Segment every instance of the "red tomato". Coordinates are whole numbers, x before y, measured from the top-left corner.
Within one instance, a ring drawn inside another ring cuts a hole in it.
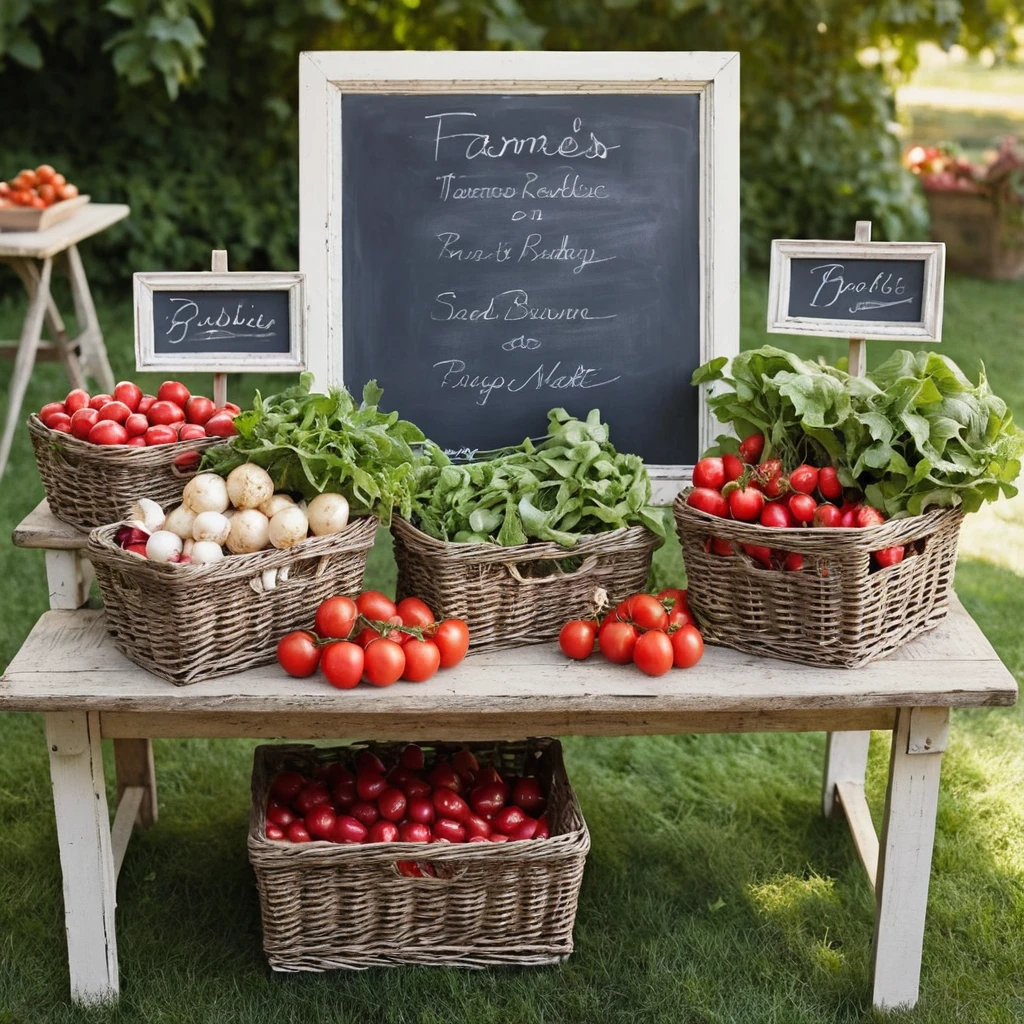
[[[760,459],[764,449],[765,441],[763,434],[756,433],[750,435],[742,441],[739,447],[739,454],[743,461],[748,464],[756,464]]]
[[[492,828],[486,820],[479,816],[474,814],[469,814],[463,823],[468,837],[468,841],[472,842],[476,840],[488,840],[492,832]]]
[[[529,814],[535,814],[543,807],[545,802],[539,779],[533,776],[524,776],[515,782],[512,792],[512,803],[524,810]]]
[[[379,591],[369,590],[360,594],[355,601],[358,611],[368,619],[385,622],[398,613],[394,603]]]
[[[315,631],[320,637],[325,638],[347,639],[351,633],[358,613],[355,603],[347,596],[336,596],[327,599],[321,603],[317,610],[315,618]]]
[[[400,761],[401,765],[410,771],[419,771],[423,769],[425,761],[423,749],[417,744],[407,744],[403,749],[400,756]]]
[[[764,526],[776,528],[789,528],[794,526],[793,518],[787,507],[779,502],[768,502],[762,511],[759,522]]]
[[[788,503],[789,511],[797,524],[807,524],[813,521],[817,507],[817,501],[807,493],[796,493],[789,496]]]
[[[367,842],[371,843],[386,842],[397,842],[399,838],[399,828],[394,822],[388,821],[377,821],[371,827],[368,834]]]
[[[66,397],[64,402],[65,410],[68,415],[72,415],[81,409],[88,408],[90,399],[89,393],[81,389],[73,389]]]
[[[180,440],[185,441],[204,439],[207,436],[204,428],[200,426],[186,423],[179,425],[178,436]]]
[[[651,676],[661,676],[668,672],[673,663],[673,651],[671,639],[663,630],[652,630],[643,634],[637,639],[633,652],[633,662],[644,673]]]
[[[402,647],[405,658],[405,666],[402,676],[404,680],[417,683],[426,681],[436,674],[441,662],[441,655],[438,646],[431,640],[420,640],[414,637],[410,637]]]
[[[470,636],[467,624],[462,619],[447,619],[440,623],[432,634],[432,639],[439,649],[441,658],[440,666],[445,669],[453,667],[463,660],[468,650]]]
[[[379,639],[381,635],[377,630],[371,627],[363,627],[351,640],[361,647],[364,648],[375,639]]]
[[[330,805],[330,795],[324,784],[315,782],[304,785],[293,799],[293,805],[298,812],[304,816],[308,814],[313,808],[319,805]]]
[[[705,550],[709,553],[713,553],[718,556],[723,557],[733,557],[735,553],[731,542],[723,538],[713,537],[708,537],[705,543]]]
[[[438,818],[433,824],[433,834],[436,839],[452,843],[464,843],[466,838],[466,829],[462,823],[446,818]]]
[[[431,824],[434,820],[435,816],[435,810],[432,800],[422,797],[407,798],[406,813],[408,820],[427,825]]]
[[[871,506],[865,505],[856,510],[855,517],[855,522],[858,527],[864,528],[883,524],[885,521],[885,515],[879,510]]]
[[[131,415],[131,411],[128,406],[119,401],[112,401],[105,404],[99,411],[99,420],[109,420],[124,425]]]
[[[857,524],[856,520],[857,508],[853,508],[845,512],[841,512],[841,518],[840,525],[844,528],[855,528]]]
[[[815,511],[813,521],[814,527],[826,527],[830,528],[839,527],[842,521],[842,515],[839,509],[834,505],[827,503],[822,503]]]
[[[311,676],[316,670],[320,662],[321,648],[316,644],[314,635],[305,631],[294,631],[282,637],[277,646],[277,659],[279,664],[290,676],[303,678]]]
[[[313,839],[324,840],[330,839],[336,823],[336,815],[332,807],[324,803],[313,808],[305,817],[304,821],[308,832]]]
[[[757,467],[758,479],[766,496],[770,499],[777,498],[788,489],[788,479],[784,476],[781,460],[774,458],[762,463]]]
[[[294,821],[287,829],[285,833],[287,839],[293,843],[308,842],[312,840],[305,826],[300,821]]]
[[[163,400],[157,400],[150,407],[146,415],[152,425],[163,425],[176,424],[184,421],[184,412],[180,407],[173,403]]]
[[[77,186],[71,183],[67,183],[58,189],[60,200],[65,200],[73,198],[79,194],[79,190]],[[54,183],[58,176],[55,175]]]
[[[783,561],[783,567],[784,571],[800,571],[803,567],[803,556],[798,553],[790,552],[785,554]]]
[[[136,412],[142,397],[142,391],[137,385],[129,381],[122,381],[115,386],[114,393],[114,399],[122,403],[128,407],[131,412]]]
[[[397,613],[403,625],[423,627],[432,625],[435,620],[433,613],[427,604],[417,597],[407,597],[397,603]]]
[[[369,834],[367,828],[351,815],[339,815],[337,819],[331,837],[332,842],[343,844],[356,844],[364,842]]]
[[[144,436],[147,445],[152,446],[164,444],[173,443],[178,440],[176,431],[172,426],[166,425],[158,425],[148,427]]]
[[[688,505],[708,514],[724,518],[728,516],[729,508],[727,501],[717,490],[698,487],[691,491],[686,500]]]
[[[504,807],[507,801],[507,789],[503,783],[488,783],[474,787],[470,794],[469,802],[475,812],[482,816],[495,814]]]
[[[267,824],[265,828],[266,839],[278,841],[285,839],[285,833],[283,829],[273,824]]]
[[[659,592],[657,596],[660,601],[671,601],[675,602],[674,607],[679,608],[688,609],[688,599],[686,590],[678,588],[666,588]]]
[[[58,414],[60,413],[51,416],[47,425],[49,429],[60,432],[71,433],[71,417],[66,414]]]
[[[146,447],[147,443],[144,436],[133,436],[135,437],[130,437],[126,443],[127,446],[136,447]]]
[[[792,490],[805,495],[810,495],[818,485],[818,470],[814,467],[806,464],[802,464],[794,469],[789,475],[789,483]]]
[[[50,164],[40,164],[35,170],[36,179],[41,184],[51,183],[56,175],[55,169]]]
[[[458,793],[462,791],[462,782],[457,771],[451,765],[444,763],[438,763],[432,770],[428,778],[431,785],[438,788],[443,787]]]
[[[766,567],[771,568],[772,564],[771,555],[771,549],[765,546],[750,545],[744,544],[743,547],[744,552],[753,559]]]
[[[401,790],[393,787],[388,787],[378,796],[377,805],[381,817],[393,822],[400,822],[407,812],[407,798]]]
[[[492,823],[494,828],[504,834],[509,835],[525,823],[527,816],[523,810],[516,806],[508,806],[497,812]]]
[[[206,424],[215,411],[215,405],[209,398],[202,396],[193,396],[188,399],[184,406],[185,418],[188,423],[201,426]]]
[[[674,633],[671,638],[674,665],[678,668],[690,668],[699,662],[704,652],[703,638],[695,626],[684,626]]]
[[[677,627],[694,623],[694,619],[688,609],[684,608],[674,607],[669,614],[669,627]]]
[[[138,413],[133,413],[127,419],[124,424],[130,437],[140,437],[144,435],[149,426],[147,418],[143,415]]]
[[[636,629],[627,623],[609,620],[602,625],[598,633],[598,643],[601,651],[609,661],[618,664],[628,664],[632,659],[633,651],[637,638]]]
[[[158,401],[163,401],[173,403],[183,410],[190,397],[190,393],[185,385],[177,381],[166,381],[161,384],[156,396]]]
[[[241,411],[240,407],[234,403],[230,402],[225,402],[223,409],[229,412],[234,416],[239,415]]]
[[[65,415],[67,412],[65,404],[61,402],[52,402],[43,406],[39,413],[39,418],[47,427],[49,418],[55,415]]]
[[[880,567],[888,567],[897,564],[903,560],[905,552],[904,546],[894,546],[874,552],[873,556]]]
[[[562,627],[559,636],[559,644],[562,651],[567,657],[577,660],[585,660],[593,653],[597,630],[597,624],[591,620],[571,620]]]
[[[388,639],[378,638],[367,645],[364,651],[364,674],[367,681],[376,686],[383,687],[391,685],[401,677],[405,668],[405,657],[402,646]]]
[[[495,843],[503,843],[509,841],[511,837],[499,832],[492,832],[490,838],[490,842]]]
[[[364,652],[358,645],[342,641],[326,645],[321,654],[321,667],[325,677],[332,686],[339,689],[351,689],[357,685],[362,677],[364,666]]]
[[[835,467],[830,466],[821,468],[818,472],[817,485],[822,497],[830,501],[835,501],[843,497],[843,488],[838,478],[838,474]]]
[[[758,520],[764,505],[764,493],[750,486],[730,492],[728,499],[729,509],[734,519],[753,522]]]
[[[721,490],[727,480],[723,459],[718,457],[706,457],[697,462],[693,472],[693,483],[695,487],[716,490]]]
[[[739,479],[742,475],[744,471],[744,465],[740,458],[732,454],[726,454],[722,456],[723,467],[725,472],[726,481],[731,481]]]
[[[277,799],[290,802],[306,784],[306,778],[297,771],[283,771],[276,776],[270,787],[270,794]]]
[[[144,393],[141,398],[135,411],[141,414],[147,414],[149,409],[156,400],[156,397],[152,395]]]
[[[642,629],[664,629],[668,623],[668,614],[659,600],[650,594],[632,594],[624,603],[625,620],[630,621]]]
[[[106,404],[113,400],[113,396],[106,394],[99,394],[91,397],[89,401],[89,407],[96,410],[97,412]]]
[[[233,416],[229,413],[223,412],[219,412],[210,417],[205,424],[206,436],[227,438],[235,436],[238,432],[233,422]]]
[[[428,843],[431,838],[431,831],[428,825],[420,822],[406,821],[399,826],[400,841],[410,843]]]
[[[368,828],[372,825],[379,819],[380,815],[376,804],[363,801],[352,802],[347,812],[363,825]]]
[[[99,420],[93,425],[88,434],[87,440],[91,443],[103,445],[122,445],[127,443],[129,436],[124,426],[109,420]]]

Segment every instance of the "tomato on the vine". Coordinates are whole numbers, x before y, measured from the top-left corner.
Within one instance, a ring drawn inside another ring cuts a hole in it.
[[[282,636],[277,646],[277,659],[280,666],[291,676],[301,678],[309,677],[316,671],[321,659],[321,650],[314,635],[306,631],[295,631]]]
[[[431,640],[420,640],[414,637],[409,637],[407,642],[401,647],[405,657],[405,664],[402,678],[407,681],[416,682],[423,682],[431,678],[439,669],[441,662],[440,648]]]
[[[598,643],[601,651],[609,661],[618,664],[627,664],[631,661],[634,647],[637,641],[637,634],[635,628],[627,623],[608,619],[601,627],[598,633]]]
[[[642,629],[665,629],[668,624],[668,614],[659,600],[655,596],[640,593],[630,596],[624,603],[624,615],[619,617],[633,622]]]
[[[364,668],[364,651],[359,645],[342,640],[326,645],[321,656],[321,667],[328,682],[333,686],[340,689],[352,689],[360,682]]]
[[[669,627],[678,627],[693,624],[694,620],[688,608],[681,607],[677,605],[669,612]]]
[[[341,595],[328,598],[321,603],[317,610],[315,618],[315,629],[318,635],[324,638],[347,639],[351,633],[358,615],[356,604],[348,597]]]
[[[720,457],[705,457],[697,462],[693,471],[693,486],[720,490],[727,481],[727,476],[723,461]]]
[[[686,503],[692,507],[711,515],[724,518],[728,517],[729,511],[728,502],[719,491],[710,488],[696,487],[687,496]]]
[[[764,506],[764,496],[762,492],[753,487],[749,486],[732,491],[729,495],[728,500],[730,510],[734,519],[753,522],[758,519]]]
[[[674,655],[672,641],[666,633],[659,629],[652,629],[639,637],[634,646],[632,656],[634,664],[647,675],[656,676],[664,675],[672,667]]]
[[[397,603],[397,613],[404,625],[415,627],[425,627],[431,625],[435,621],[433,612],[425,602],[416,597],[406,597]]]
[[[406,666],[406,659],[402,646],[384,638],[378,638],[369,643],[363,652],[364,656],[364,673],[368,682],[379,687],[389,686],[401,678]]]
[[[438,647],[440,652],[441,660],[440,664],[442,668],[450,668],[462,661],[468,650],[470,636],[467,624],[462,619],[447,619],[439,624],[432,634],[431,638]]]
[[[671,637],[674,665],[680,668],[690,668],[699,662],[704,652],[704,646],[703,639],[699,631],[692,624],[678,629]]]
[[[562,651],[567,657],[577,660],[586,660],[593,652],[597,629],[596,623],[591,620],[571,620],[562,627],[559,636],[559,644]]]
[[[688,609],[688,598],[686,589],[676,588],[665,588],[659,592],[657,596],[660,601],[675,601],[674,608],[679,608]]]
[[[739,453],[744,462],[748,464],[756,464],[760,459],[764,449],[765,441],[764,435],[760,433],[756,433],[750,435],[743,440],[739,447]]]
[[[361,614],[370,620],[386,621],[398,613],[395,604],[383,594],[378,591],[368,590],[360,594],[355,601],[356,606]]]

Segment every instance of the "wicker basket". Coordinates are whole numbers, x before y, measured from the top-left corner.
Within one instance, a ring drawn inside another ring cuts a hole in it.
[[[945,617],[955,568],[958,537],[963,513],[959,508],[945,509],[862,529],[777,529],[715,517],[684,504],[686,491],[675,500],[674,512],[687,574],[689,604],[707,641],[751,653],[804,663],[858,667],[884,656],[936,625]],[[742,545],[762,546],[803,555],[803,569],[794,572],[771,570],[744,553]],[[889,547],[910,544],[913,552],[895,565],[880,569],[872,562],[871,553]],[[734,552],[732,558],[707,552],[704,546],[709,536],[730,542]]]
[[[496,650],[555,639],[566,620],[593,614],[595,589],[604,588],[613,604],[646,586],[653,552],[662,540],[641,525],[583,537],[573,549],[547,542],[505,547],[494,544],[444,542],[431,537],[398,517],[391,524],[398,572],[398,597],[417,595],[440,617],[464,618],[469,627],[472,650]]]
[[[198,470],[202,454],[209,446],[225,442],[220,438],[205,438],[143,448],[118,445],[106,446],[89,443],[62,432],[50,430],[33,413],[28,423],[36,461],[52,513],[59,519],[81,529],[87,529],[124,520],[128,516],[131,505],[141,497],[150,498],[165,507],[180,503],[184,483]]]
[[[562,962],[573,949],[572,930],[590,836],[564,768],[560,743],[549,738],[520,742],[469,745],[481,762],[520,774],[527,766],[540,777],[547,795],[551,837],[502,844],[390,843],[343,845],[320,841],[298,844],[266,839],[264,826],[268,787],[281,770],[309,771],[363,747],[261,746],[255,752],[248,848],[260,898],[264,948],[274,971],[317,971],[411,964],[482,968],[500,964],[537,965]],[[398,860],[432,865],[437,877],[410,878],[398,872]],[[395,760],[403,744],[370,744],[386,760]]]
[[[246,555],[230,555],[217,562],[194,566],[152,562],[123,550],[113,541],[119,524],[93,529],[87,551],[104,601],[107,627],[119,650],[137,664],[179,686],[273,662],[279,638],[288,631],[312,627],[318,605],[330,595],[355,595],[361,588],[367,554],[374,541],[377,520],[371,517],[354,520],[344,531],[335,535],[311,538],[287,550],[268,550]],[[288,568],[287,579],[268,590],[262,587],[263,572]]]

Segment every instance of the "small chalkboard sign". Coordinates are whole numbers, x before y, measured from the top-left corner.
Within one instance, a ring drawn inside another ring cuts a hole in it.
[[[944,244],[808,240],[774,240],[772,246],[767,330],[776,333],[852,337],[867,340],[941,341],[943,299]]]
[[[305,363],[303,274],[270,272],[202,273],[136,273],[134,279],[137,370],[211,371],[218,373],[304,369]]]
[[[671,497],[718,430],[690,376],[704,360],[738,351],[738,57],[729,53],[648,54],[347,52],[304,54],[300,65],[300,262],[310,284],[311,367],[321,384],[342,383],[355,393],[372,377],[383,387],[385,406],[414,421],[437,443],[454,453],[510,446],[543,432],[549,409],[560,406],[581,417],[598,407],[617,447],[644,457],[661,498]]]

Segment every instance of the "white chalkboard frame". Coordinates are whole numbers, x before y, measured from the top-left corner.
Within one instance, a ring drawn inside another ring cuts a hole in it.
[[[701,298],[701,362],[720,356],[733,357],[739,350],[739,54],[732,52],[624,52],[326,51],[302,53],[299,67],[300,187],[300,266],[307,278],[307,325],[314,343],[309,353],[309,366],[319,386],[343,383],[344,334],[342,307],[342,96],[347,93],[515,93],[538,94],[593,93],[620,94],[696,93],[700,98],[701,138],[700,224]],[[692,475],[692,465],[649,467],[657,503],[669,502]],[[722,430],[708,408],[701,388],[697,458]]]
[[[945,244],[940,242],[865,242],[834,240],[806,240],[778,239],[772,241],[767,320],[767,331],[773,333],[850,338],[864,340],[941,342],[943,311]],[[868,259],[921,260],[925,263],[922,302],[922,318],[916,322],[901,322],[815,318],[789,315],[791,272],[791,262],[794,258],[827,259],[833,260]]]
[[[135,350],[137,371],[211,372],[218,373],[303,371],[307,366],[305,274],[298,272],[153,272],[133,274],[135,326]],[[263,291],[287,292],[289,299],[289,351],[285,353],[258,353],[247,354],[186,352],[176,356],[156,352],[153,319],[153,293],[178,290],[197,292]]]

